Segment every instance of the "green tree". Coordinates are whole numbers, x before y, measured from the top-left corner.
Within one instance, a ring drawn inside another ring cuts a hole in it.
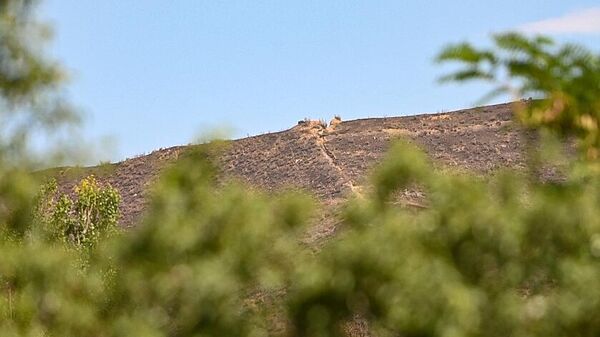
[[[41,48],[51,35],[50,27],[38,21],[35,15],[36,0],[2,0],[0,4],[0,116],[1,120],[0,153],[6,160],[29,160],[30,155],[23,156],[32,135],[54,131],[68,123],[76,121],[77,116],[60,94],[60,87],[66,77],[59,64],[45,57],[41,52]]]
[[[0,226],[0,232],[6,233],[3,237],[17,238],[22,236],[31,223],[33,197],[37,192],[38,184],[35,178],[30,172],[34,163],[32,153],[28,151],[32,136],[41,132],[51,133],[59,128],[76,120],[76,116],[61,96],[61,87],[64,77],[59,65],[45,57],[41,48],[50,35],[50,29],[35,17],[36,0],[1,0],[0,5]]]

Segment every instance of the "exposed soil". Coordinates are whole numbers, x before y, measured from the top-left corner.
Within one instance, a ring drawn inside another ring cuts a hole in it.
[[[373,118],[339,122],[335,120],[329,127],[313,121],[302,121],[288,130],[230,141],[229,145],[219,160],[226,176],[234,177],[266,191],[272,191],[287,187],[294,187],[308,191],[322,201],[325,208],[337,204],[350,192],[364,186],[369,171],[385,154],[392,141],[398,138],[408,139],[426,151],[436,164],[482,173],[486,173],[501,167],[524,167],[524,159],[522,151],[523,135],[512,122],[511,104],[507,103],[445,113],[386,118]],[[69,168],[61,169],[57,176],[62,190],[69,191],[78,179],[93,172],[102,181],[110,184],[119,191],[123,199],[121,207],[121,223],[125,228],[133,225],[143,212],[146,192],[149,186],[167,164],[173,162],[186,147],[180,146],[155,151],[150,154],[103,166],[80,169]],[[333,230],[325,226],[308,235],[314,239],[331,234]],[[407,199],[421,199],[417,192],[406,192]]]

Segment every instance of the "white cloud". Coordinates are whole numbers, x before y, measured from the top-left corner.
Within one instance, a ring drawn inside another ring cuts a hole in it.
[[[519,30],[527,33],[548,34],[600,34],[600,7],[595,7],[568,13],[564,16],[528,23],[519,27]]]

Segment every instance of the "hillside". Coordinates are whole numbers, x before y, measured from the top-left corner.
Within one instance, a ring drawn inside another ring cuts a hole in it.
[[[401,137],[408,139],[424,149],[436,164],[485,173],[500,167],[519,167],[523,165],[521,133],[512,126],[511,104],[507,103],[445,113],[398,117],[361,119],[336,123],[326,128],[314,122],[302,121],[288,130],[230,141],[230,145],[219,160],[226,176],[235,177],[267,191],[271,191],[290,186],[302,188],[313,194],[325,204],[337,203],[351,190],[361,188],[370,168],[381,159],[392,140]],[[185,147],[180,146],[155,151],[150,154],[126,160],[109,166],[87,168],[83,170],[63,169],[57,177],[63,191],[69,190],[82,175],[93,173],[119,190],[123,198],[121,223],[125,227],[131,227],[144,210],[144,196],[149,185],[165,165],[175,160]],[[406,200],[422,198],[417,192],[405,194]]]

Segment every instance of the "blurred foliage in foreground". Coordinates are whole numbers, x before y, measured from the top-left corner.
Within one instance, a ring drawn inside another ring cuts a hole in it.
[[[566,44],[557,47],[551,39],[544,37],[528,38],[515,33],[507,33],[494,36],[495,49],[479,49],[467,43],[451,45],[438,55],[438,62],[458,61],[464,66],[460,70],[444,77],[441,81],[458,81],[481,80],[493,83],[497,86],[486,98],[508,93],[517,99],[528,96],[542,99],[533,100],[525,104],[515,106],[517,119],[525,125],[533,128],[549,130],[562,136],[573,136],[577,138],[579,148],[586,157],[597,160],[600,155],[600,56],[578,45]]]
[[[555,161],[543,151],[539,156],[561,171],[560,180],[543,182],[513,171],[500,172],[488,178],[433,170],[423,153],[406,144],[398,143],[374,173],[372,194],[351,200],[344,208],[341,232],[314,252],[301,243],[300,237],[311,219],[312,201],[299,194],[283,194],[271,198],[239,184],[217,184],[209,158],[210,146],[197,146],[164,173],[152,191],[146,215],[135,230],[106,238],[86,251],[87,267],[81,268],[81,251],[34,234],[43,223],[35,213],[34,195],[37,185],[28,170],[4,159],[7,152],[0,152],[0,327],[2,336],[337,336],[344,334],[344,323],[356,316],[365,318],[376,336],[596,336],[600,331],[600,217],[600,176],[587,149],[595,146],[585,128],[573,133],[586,148],[581,160]],[[17,70],[0,72],[3,98],[9,103],[14,92],[22,97],[19,110],[32,107],[26,103],[57,78],[37,74],[36,61],[24,70],[15,69],[26,63],[12,63],[12,58],[38,60],[19,44],[20,20],[27,22],[29,1],[0,1],[2,24],[0,47],[1,66]],[[599,110],[588,102],[598,95],[598,84],[569,86],[576,82],[560,81],[546,90],[540,83],[547,107],[579,107],[558,109],[558,118],[540,124],[559,133],[577,126],[583,115],[598,116]],[[399,206],[394,199],[397,191],[416,185],[427,191],[428,208],[416,211]],[[593,79],[595,68],[580,67],[574,72]],[[562,115],[578,114],[563,129]],[[537,72],[523,72],[524,82],[533,81]],[[570,66],[567,56],[554,55],[562,66]],[[19,79],[34,81],[18,89]],[[500,59],[495,50],[486,58]],[[546,40],[522,40],[535,45]],[[2,108],[6,114],[16,111]]]
[[[47,137],[57,133],[65,126],[78,121],[77,115],[63,97],[60,90],[61,85],[66,77],[63,70],[56,62],[45,57],[40,51],[52,33],[50,27],[36,19],[35,12],[37,0],[0,0],[0,154],[4,161],[17,162],[21,165],[31,161],[31,154],[23,155],[31,144],[32,136]]]
[[[569,164],[562,181],[541,183],[514,172],[502,172],[486,180],[468,175],[434,172],[422,153],[405,144],[397,144],[375,173],[373,195],[352,200],[346,207],[342,232],[315,253],[300,244],[300,235],[310,219],[311,201],[293,193],[271,198],[237,185],[218,188],[204,152],[191,152],[177,165],[167,171],[155,188],[145,219],[136,230],[108,239],[92,249],[86,269],[80,269],[78,252],[42,240],[2,241],[0,267],[2,285],[0,330],[7,336],[49,335],[54,336],[96,335],[101,336],[264,336],[269,335],[324,336],[342,335],[344,322],[359,314],[369,320],[373,331],[382,336],[399,332],[406,336],[593,336],[600,330],[600,320],[593,313],[600,310],[600,199],[600,177],[583,163]],[[395,192],[416,184],[427,190],[429,208],[417,211],[398,206],[393,199]],[[277,321],[285,328],[270,331]]]

